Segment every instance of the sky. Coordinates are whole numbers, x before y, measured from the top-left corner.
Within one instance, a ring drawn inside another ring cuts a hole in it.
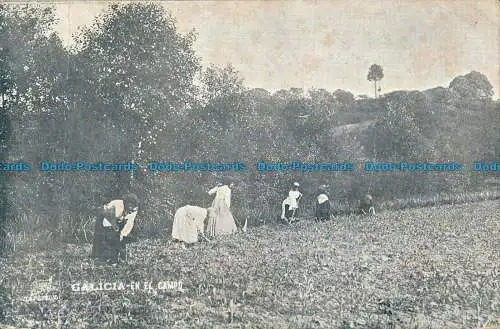
[[[500,1],[492,0],[389,0],[259,1],[165,1],[159,2],[177,18],[177,28],[182,34],[195,29],[199,35],[194,47],[204,66],[211,64],[224,65],[229,62],[239,71],[249,88],[263,88],[273,92],[280,89],[299,88],[322,88],[332,91],[339,89],[349,90],[355,94],[373,95],[373,86],[366,78],[370,65],[376,63],[383,67],[385,75],[381,82],[382,93],[398,90],[423,90],[439,86],[447,87],[453,78],[475,70],[485,74],[494,87],[495,99],[499,98],[500,84],[500,62],[499,35]],[[53,2],[60,20],[57,29],[66,46],[71,44],[71,35],[76,32],[79,26],[91,24],[96,15],[109,7],[110,2],[100,1]]]

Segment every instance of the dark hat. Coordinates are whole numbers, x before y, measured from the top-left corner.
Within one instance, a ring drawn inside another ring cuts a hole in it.
[[[323,193],[326,193],[328,190],[328,186],[324,184],[320,186],[319,186],[318,190]]]
[[[122,198],[126,207],[130,207],[133,208],[138,207],[140,202],[139,201],[138,197],[134,194],[132,193],[127,193],[129,194],[125,194]]]
[[[226,176],[227,177],[223,177],[222,180],[222,184],[225,185],[230,185],[234,181],[232,177]]]

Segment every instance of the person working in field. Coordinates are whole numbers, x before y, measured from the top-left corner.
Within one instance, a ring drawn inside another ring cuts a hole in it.
[[[296,218],[299,205],[299,201],[303,194],[299,191],[300,183],[295,182],[289,192],[288,196],[282,203],[282,210],[281,219],[289,223],[293,222]]]
[[[127,252],[126,247],[128,237],[134,226],[135,219],[138,212],[139,204],[139,200],[135,194],[126,194],[121,199],[113,200],[98,210],[98,217],[96,221],[91,257],[105,260],[111,263],[116,263],[120,260],[126,261]]]
[[[319,192],[320,193],[317,197],[315,216],[317,222],[329,220],[330,218],[330,203],[329,199],[327,195],[327,189],[324,185],[320,187]]]
[[[209,225],[208,230],[209,234],[214,236],[235,233],[237,230],[235,219],[230,211],[231,203],[231,188],[234,186],[230,178],[224,178],[224,179],[221,185],[215,187],[208,191],[209,196],[216,194],[211,207],[215,209],[215,220],[213,219],[209,220]]]
[[[368,194],[364,196],[364,197],[360,202],[359,213],[363,215],[368,215],[366,214],[375,215],[375,211],[373,199],[371,195],[369,194]]]
[[[209,220],[214,219],[216,215],[214,208],[209,208],[207,209],[195,206],[187,205],[178,209],[175,214],[172,230],[172,239],[183,242],[188,245],[198,242],[199,236],[201,236],[208,241],[204,234],[204,229],[205,221],[208,217]]]

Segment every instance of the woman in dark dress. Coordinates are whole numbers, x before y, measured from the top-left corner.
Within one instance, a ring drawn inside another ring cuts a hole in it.
[[[330,219],[330,207],[331,207],[329,199],[327,195],[327,189],[324,185],[319,188],[319,195],[317,196],[316,205],[315,217],[317,222],[321,221],[325,221]]]

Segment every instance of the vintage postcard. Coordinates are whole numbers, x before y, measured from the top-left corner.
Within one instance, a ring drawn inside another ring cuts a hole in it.
[[[161,329],[222,328],[443,329],[500,328],[500,98],[500,2],[493,0],[401,0],[213,1],[0,1],[0,329]]]

